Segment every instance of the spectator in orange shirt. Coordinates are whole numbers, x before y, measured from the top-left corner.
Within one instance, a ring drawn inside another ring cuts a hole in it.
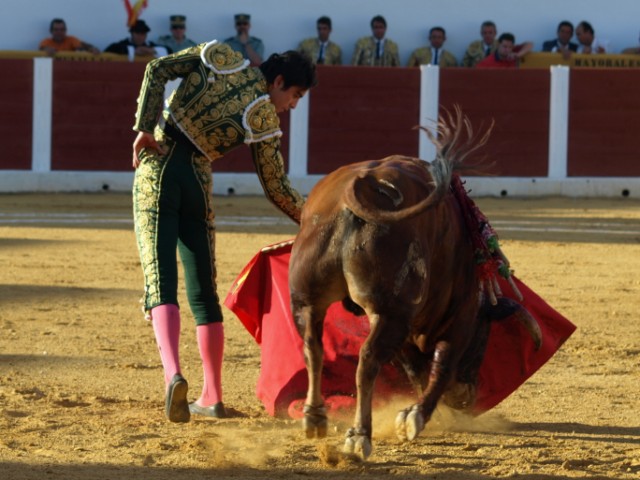
[[[45,39],[40,42],[39,49],[47,52],[48,56],[53,56],[56,52],[71,51],[88,51],[94,54],[99,54],[100,50],[88,43],[82,41],[76,37],[72,36],[66,34],[67,29],[65,21],[59,18],[54,18],[50,24],[50,29],[51,37]]]

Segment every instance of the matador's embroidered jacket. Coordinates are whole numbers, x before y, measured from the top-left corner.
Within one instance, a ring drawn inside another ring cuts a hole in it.
[[[152,60],[147,66],[139,97],[134,131],[155,132],[156,138],[161,138],[162,130],[156,128],[163,103],[165,84],[170,80],[182,78],[181,83],[167,101],[163,116],[165,121],[179,129],[205,157],[212,161],[221,157],[227,152],[245,143],[251,147],[255,167],[266,195],[274,204],[299,224],[301,210],[304,200],[291,186],[284,170],[284,163],[280,151],[280,138],[282,134],[276,110],[267,92],[267,83],[259,68],[248,67],[249,62],[227,45],[213,41],[164,57]]]
[[[487,56],[487,54],[484,49],[484,45],[482,40],[478,40],[469,44],[462,61],[462,66],[467,67],[473,67]],[[490,53],[494,53],[497,48],[498,44],[497,38],[493,43],[491,47]]]
[[[376,59],[376,50],[377,46],[375,37],[370,36],[360,38],[356,43],[352,59],[352,65],[361,66],[374,66],[397,67],[401,66],[400,63],[398,45],[393,41],[389,39],[385,39],[380,57]]]
[[[408,67],[414,67],[422,65],[432,64],[433,56],[432,50],[430,46],[419,48],[413,51],[407,64]],[[450,52],[448,50],[440,49],[439,54],[438,66],[443,67],[457,67],[457,61],[454,55]]]
[[[320,50],[320,40],[315,36],[314,38],[308,38],[300,42],[298,46],[298,51],[308,56],[313,62],[317,64]],[[325,47],[322,64],[327,65],[342,65],[342,52],[340,47],[335,43],[331,41],[328,41]]]

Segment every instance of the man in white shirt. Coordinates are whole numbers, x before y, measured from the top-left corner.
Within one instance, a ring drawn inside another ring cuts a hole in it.
[[[580,44],[576,53],[589,54],[595,54],[608,53],[610,50],[608,41],[596,38],[594,30],[591,24],[586,21],[580,22],[576,28],[576,36],[578,39]]]

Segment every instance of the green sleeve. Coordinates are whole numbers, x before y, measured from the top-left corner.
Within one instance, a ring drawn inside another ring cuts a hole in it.
[[[280,137],[274,137],[263,141],[250,144],[255,167],[262,186],[267,197],[272,203],[295,222],[299,224],[304,199],[290,184],[290,182],[285,172],[284,163],[280,150]]]
[[[168,81],[182,78],[202,65],[200,55],[201,47],[193,47],[174,54],[154,59],[147,64],[139,96],[134,129],[138,131],[153,132],[163,107],[165,85]]]

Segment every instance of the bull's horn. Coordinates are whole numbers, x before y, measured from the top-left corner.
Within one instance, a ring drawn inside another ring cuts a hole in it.
[[[534,342],[537,351],[541,348],[543,340],[541,330],[539,325],[535,318],[523,307],[519,309],[515,314],[515,316],[520,323],[525,327],[527,331],[531,336]]]
[[[523,301],[524,298],[522,294],[515,283],[510,274],[506,279],[516,297],[517,297],[518,301]]]

